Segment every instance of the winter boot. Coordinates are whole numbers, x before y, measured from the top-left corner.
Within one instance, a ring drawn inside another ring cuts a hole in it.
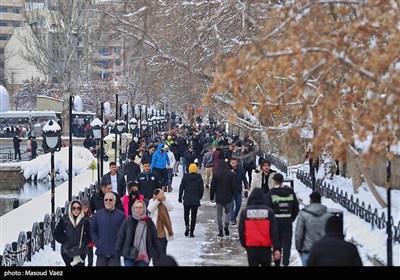
[[[186,229],[184,235],[187,236],[189,235],[189,225],[186,225]]]
[[[172,192],[173,188],[172,189],[171,185],[168,185],[168,189],[167,190],[168,192]]]
[[[195,224],[195,220],[191,220],[190,229],[190,237],[194,237]]]
[[[217,236],[219,237],[223,237],[223,231],[221,230],[219,230],[219,234]]]
[[[228,236],[229,236],[230,232],[229,234],[229,230],[228,227],[225,227],[224,230],[225,235]]]

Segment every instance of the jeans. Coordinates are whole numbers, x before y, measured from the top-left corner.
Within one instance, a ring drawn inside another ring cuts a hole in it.
[[[186,173],[186,161],[184,157],[182,157],[181,156],[180,161],[182,165],[182,170],[184,176]]]
[[[231,212],[231,220],[236,220],[237,217],[241,207],[242,197],[242,192],[240,191],[235,191],[233,197],[232,207]]]
[[[232,202],[224,204],[216,204],[217,208],[217,220],[218,230],[222,232],[223,228],[228,228],[230,220],[231,214],[231,212]],[[224,227],[222,223],[223,209],[225,213],[225,218]]]
[[[301,259],[303,266],[307,266],[307,261],[309,257],[309,253],[307,253],[303,252],[301,255]]]
[[[124,263],[126,267],[140,266],[145,267],[149,266],[149,263],[147,263],[143,261],[136,261],[132,259],[126,258],[124,258]]]

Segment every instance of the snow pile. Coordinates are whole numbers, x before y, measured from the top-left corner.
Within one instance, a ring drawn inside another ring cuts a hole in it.
[[[21,168],[23,172],[25,179],[34,179],[41,180],[49,178],[50,174],[51,164],[50,160],[51,154],[47,153],[48,154],[41,155],[34,159],[33,160],[21,163]],[[94,156],[92,154],[88,149],[81,147],[77,147],[73,146],[73,176],[79,174],[84,171],[87,170],[91,162],[95,160]],[[56,175],[55,180],[68,180],[68,157],[69,148],[67,147],[62,149],[58,152],[54,152],[54,159],[55,169]]]

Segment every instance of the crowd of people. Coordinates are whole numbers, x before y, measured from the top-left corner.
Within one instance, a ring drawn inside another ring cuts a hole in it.
[[[300,211],[298,199],[293,189],[285,184],[283,175],[271,168],[271,162],[262,158],[257,161],[253,141],[248,137],[227,137],[220,127],[203,125],[196,127],[187,126],[166,131],[157,131],[154,138],[146,137],[134,137],[128,145],[128,160],[120,167],[114,162],[109,162],[110,171],[103,176],[97,193],[93,194],[90,201],[72,201],[66,215],[58,224],[54,233],[56,240],[62,244],[62,256],[66,265],[83,265],[87,255],[89,265],[93,265],[93,246],[97,257],[96,266],[120,266],[122,256],[124,266],[135,266],[162,265],[171,259],[167,252],[168,242],[174,239],[175,234],[183,234],[190,238],[194,238],[198,211],[205,190],[209,190],[210,200],[216,203],[217,237],[229,236],[233,226],[237,225],[240,244],[246,249],[249,266],[289,265],[294,221],[297,219],[295,231],[295,246],[301,256],[303,265],[362,265],[356,247],[345,241],[337,217],[332,216],[322,204],[320,194],[315,192],[310,195],[311,204]],[[182,221],[186,227],[183,233],[175,232],[169,213],[174,208],[167,194],[172,191],[173,178],[179,176],[183,176],[179,188],[178,202],[183,204],[184,215]]]

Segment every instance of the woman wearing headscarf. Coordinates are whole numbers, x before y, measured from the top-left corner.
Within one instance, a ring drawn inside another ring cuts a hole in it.
[[[161,252],[161,248],[157,234],[156,226],[150,217],[147,216],[146,211],[146,206],[144,202],[140,200],[136,200],[132,207],[132,216],[126,218],[120,227],[115,247],[116,252],[124,257],[125,266],[148,266],[151,259],[159,259]]]
[[[54,237],[56,241],[62,244],[61,249],[61,255],[67,267],[68,266],[84,266],[84,262],[87,252],[87,245],[91,242],[90,231],[90,224],[88,219],[84,215],[82,211],[82,203],[78,200],[73,200],[68,207],[68,211],[65,215],[61,217],[54,231]]]

